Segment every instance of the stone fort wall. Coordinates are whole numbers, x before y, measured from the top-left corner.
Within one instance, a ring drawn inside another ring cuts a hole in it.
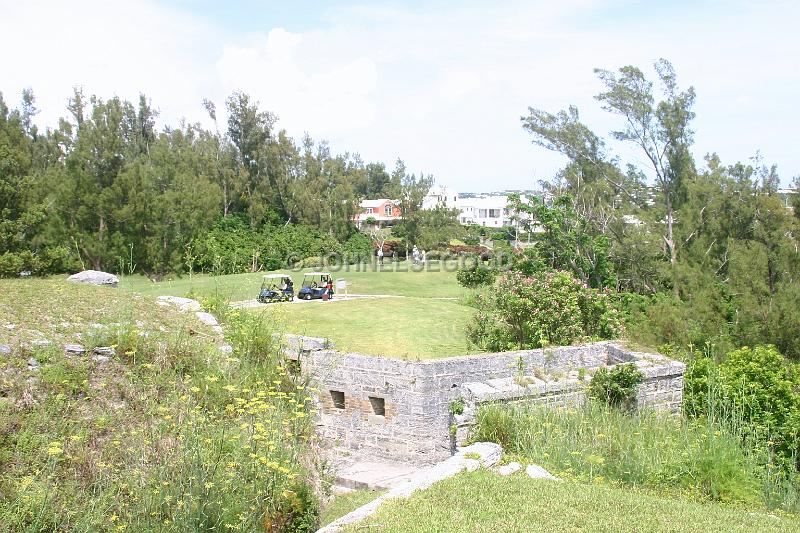
[[[463,443],[480,405],[491,402],[566,405],[583,403],[586,397],[585,388],[592,373],[598,368],[623,363],[635,363],[646,378],[638,387],[637,406],[672,412],[681,410],[684,364],[659,355],[630,351],[614,343],[600,342],[587,345],[462,356],[423,361],[407,361],[371,355],[338,352],[326,339],[286,335],[284,353],[299,364],[300,370],[311,377],[317,391],[317,429],[320,436],[335,445],[367,451],[371,454],[422,463],[438,461],[450,455],[455,445]],[[465,409],[461,415],[450,414],[450,402],[457,398],[464,398]],[[583,382],[579,378],[580,368],[588,375]]]

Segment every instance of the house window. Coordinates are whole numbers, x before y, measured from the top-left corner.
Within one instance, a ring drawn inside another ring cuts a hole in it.
[[[345,396],[344,392],[340,391],[330,390],[330,395],[335,409],[345,409]]]
[[[385,416],[385,399],[376,397],[369,397],[369,400],[375,415]]]
[[[384,206],[385,211],[385,215],[388,216],[392,216],[392,207],[394,207],[390,204],[388,204]]]
[[[500,216],[500,209],[489,209],[489,218],[499,218]]]
[[[487,216],[487,210],[485,209],[479,209],[478,212],[479,212],[478,217],[481,218],[486,218]]]
[[[369,207],[371,208],[366,208],[366,214],[373,214],[373,208]]]

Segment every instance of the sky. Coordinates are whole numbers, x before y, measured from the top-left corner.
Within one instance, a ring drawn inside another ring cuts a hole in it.
[[[56,126],[76,85],[86,94],[135,100],[144,92],[160,112],[159,125],[175,125],[181,120],[212,126],[201,103],[205,97],[222,109],[227,94],[243,90],[279,118],[278,126],[299,140],[304,133],[329,143],[334,153],[358,153],[364,161],[381,161],[391,168],[400,157],[411,172],[433,174],[437,183],[465,192],[536,188],[539,180],[550,179],[566,163],[562,157],[532,144],[520,121],[529,106],[554,112],[576,104],[584,122],[602,137],[621,126],[620,119],[603,111],[594,97],[602,88],[592,69],[636,65],[654,78],[653,63],[662,57],[673,62],[681,87],[694,86],[697,93],[694,154],[701,167],[704,155],[716,151],[724,163],[747,162],[758,152],[766,164],[776,164],[784,186],[800,173],[800,155],[794,129],[800,121],[800,39],[796,38],[800,1],[717,0],[576,0],[508,2],[380,1],[348,2],[171,0],[78,0],[72,1],[0,0],[0,91],[9,105],[18,106],[23,88],[32,88],[37,100],[39,126]],[[646,168],[644,158],[632,147],[609,140],[609,150],[623,162]]]

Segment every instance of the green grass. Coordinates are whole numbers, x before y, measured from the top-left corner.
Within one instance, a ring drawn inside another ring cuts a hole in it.
[[[418,298],[382,298],[327,302],[317,301],[301,304],[277,305],[254,309],[252,313],[262,313],[276,322],[275,329],[292,333],[330,338],[338,350],[411,359],[428,359],[472,353],[467,344],[465,330],[466,323],[473,313],[472,309],[456,301]]]
[[[319,525],[323,526],[328,524],[345,515],[363,505],[372,501],[381,495],[384,491],[377,491],[366,489],[362,489],[337,495],[325,506],[322,512]]]
[[[345,531],[415,532],[461,531],[466,532],[607,532],[611,531],[686,532],[794,532],[800,530],[800,521],[794,518],[750,511],[724,505],[657,497],[641,492],[606,486],[566,482],[562,483],[530,479],[522,473],[506,477],[482,469],[472,473],[465,473],[435,484],[431,488],[416,493],[407,500],[392,500],[382,505],[376,514]]]
[[[348,292],[355,294],[388,294],[417,297],[436,298],[457,298],[463,295],[465,291],[457,282],[455,276],[455,262],[448,263],[447,267],[448,271],[431,271],[440,268],[440,263],[433,260],[430,264],[430,271],[412,271],[406,263],[386,263],[383,269],[374,270],[367,265],[350,265],[346,267],[332,267],[328,270],[334,279],[344,278],[348,283]],[[218,294],[232,301],[250,300],[256,297],[264,273],[259,273],[216,276],[204,275],[186,276],[155,283],[142,276],[128,276],[121,279],[121,288],[149,295],[160,295],[165,294],[183,296],[191,292],[202,294]],[[296,288],[300,288],[304,272],[325,269],[304,269],[299,271],[277,271],[291,275]]]

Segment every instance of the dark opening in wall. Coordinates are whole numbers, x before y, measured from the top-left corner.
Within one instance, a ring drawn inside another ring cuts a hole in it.
[[[345,396],[344,392],[340,391],[330,390],[330,394],[333,402],[334,407],[338,409],[345,409]]]
[[[371,404],[374,414],[381,416],[385,416],[385,399],[376,397],[368,397]]]

